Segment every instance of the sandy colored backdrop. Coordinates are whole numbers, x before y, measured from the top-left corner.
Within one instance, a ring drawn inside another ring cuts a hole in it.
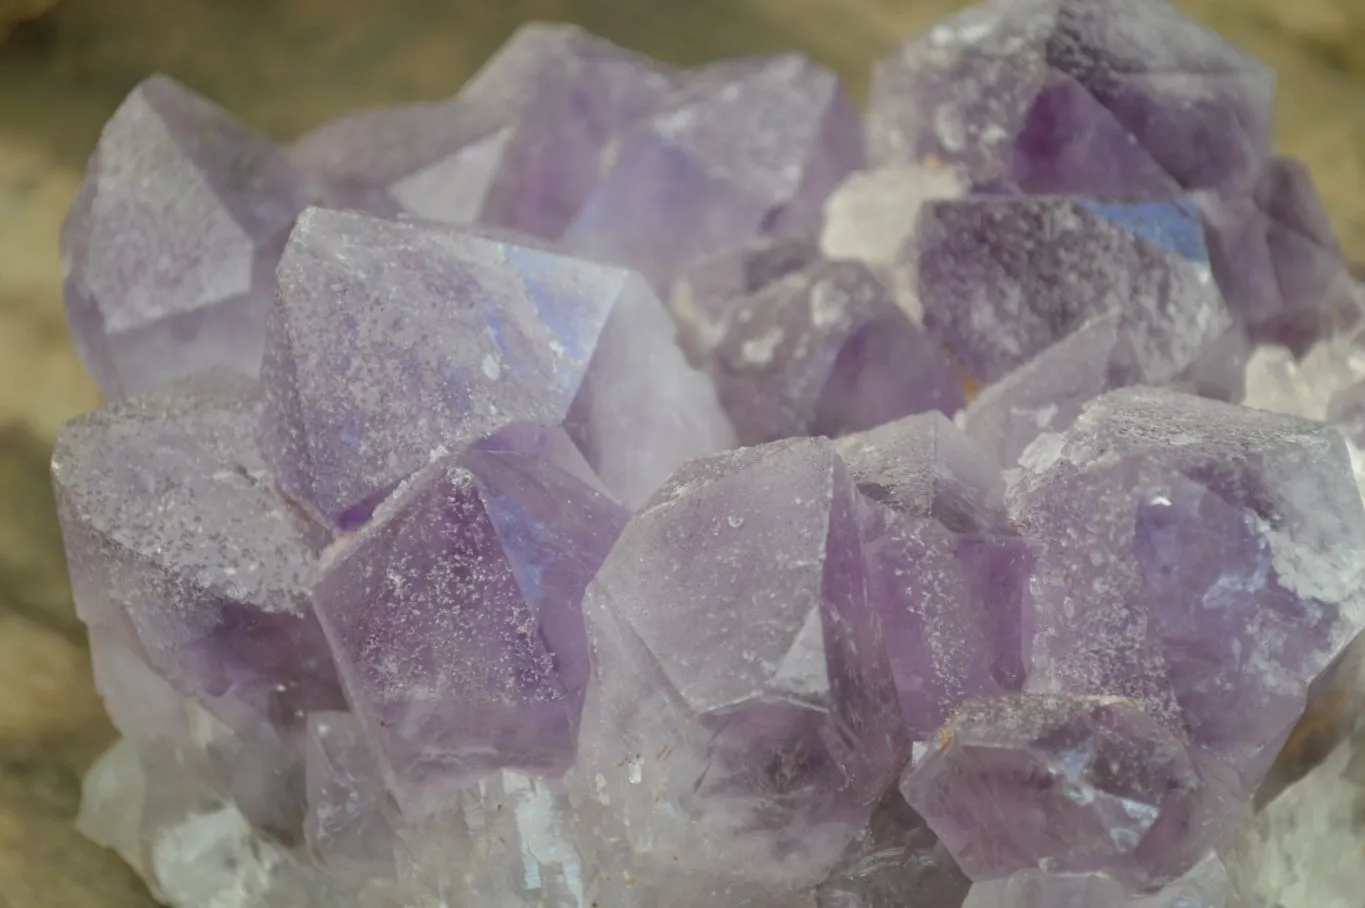
[[[950,0],[484,0],[65,0],[45,18],[17,27],[0,50],[0,908],[145,908],[153,903],[117,858],[79,839],[71,825],[78,801],[80,773],[113,735],[90,684],[82,632],[72,613],[47,478],[47,461],[55,428],[99,399],[69,348],[60,300],[56,231],[102,123],[134,83],[153,71],[166,71],[281,138],[354,106],[449,94],[521,22],[532,18],[572,20],[624,45],[685,64],[738,53],[800,48],[844,73],[856,94],[864,92],[867,64],[897,41],[961,4]],[[1365,0],[1184,0],[1183,6],[1281,70],[1280,140],[1282,148],[1309,161],[1350,255],[1365,262]],[[12,14],[45,5],[37,0],[0,0],[0,32]]]

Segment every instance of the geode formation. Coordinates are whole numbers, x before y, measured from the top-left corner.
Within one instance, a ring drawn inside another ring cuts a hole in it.
[[[78,349],[111,402],[63,429],[52,466],[78,610],[89,629],[96,680],[122,737],[88,775],[80,827],[121,854],[175,908],[1230,908],[1293,889],[1257,863],[1268,822],[1336,783],[1318,774],[1273,801],[1289,777],[1275,764],[1301,717],[1360,660],[1365,614],[1365,508],[1357,485],[1365,425],[1365,359],[1351,334],[1361,300],[1303,167],[1272,155],[1273,74],[1159,0],[987,0],[909,41],[878,66],[865,123],[831,71],[793,54],[677,70],[565,26],[528,25],[453,99],[351,114],[281,148],[167,78],[141,84],[108,124],[63,232],[69,318]]]

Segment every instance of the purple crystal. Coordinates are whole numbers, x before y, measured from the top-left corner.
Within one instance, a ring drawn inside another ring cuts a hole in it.
[[[952,414],[962,405],[965,390],[962,375],[937,344],[906,316],[866,266],[851,262],[820,262],[786,277],[736,304],[708,364],[723,403],[743,443],[753,443],[806,435],[836,436],[873,427],[908,414],[937,410]]]
[[[484,772],[504,768],[558,772],[571,760],[588,665],[579,606],[584,590],[626,520],[625,510],[551,461],[518,451],[474,449],[436,462],[405,483],[363,530],[336,552],[314,591],[315,605],[336,655],[348,696],[383,766],[388,785],[403,810],[415,816],[440,808],[443,799]]]
[[[1122,320],[1120,345],[1112,370],[1137,382],[1162,383],[1174,379],[1231,325],[1227,309],[1210,275],[1200,224],[1194,207],[1188,202],[1117,204],[1053,197],[975,197],[927,203],[918,229],[918,287],[927,325],[980,383],[998,380],[1097,317],[1117,312]]]
[[[962,424],[967,436],[1003,466],[1013,466],[1030,442],[1042,433],[1063,431],[1076,419],[1085,404],[1111,387],[1111,373],[1123,320],[1117,311],[1091,320],[986,388],[974,398],[965,411]]]
[[[1026,616],[1029,687],[1035,690],[1125,696],[1239,774],[1245,791],[1253,791],[1301,712],[1308,685],[1365,625],[1365,602],[1360,591],[1365,517],[1345,446],[1337,432],[1320,424],[1168,392],[1126,388],[1093,402],[1064,436],[1051,436],[1030,448],[1013,495],[1012,512],[1027,528],[1037,556]]]
[[[430,225],[392,222],[355,214],[310,210],[301,217],[280,267],[280,302],[273,312],[263,379],[267,385],[264,444],[282,489],[321,517],[342,528],[358,525],[399,482],[445,450],[455,450],[512,422],[570,423],[569,431],[608,487],[631,504],[644,499],[683,459],[728,445],[732,436],[707,380],[688,367],[673,338],[667,313],[638,278],[622,270]],[[625,382],[622,376],[650,368],[651,383]]]
[[[965,699],[1021,689],[1024,677],[1019,622],[1029,559],[1024,541],[1010,536],[959,536],[937,521],[875,508],[873,514],[864,517],[864,556],[869,570],[868,595],[880,615],[898,695],[907,727],[915,741],[925,741]]]
[[[670,907],[703,904],[781,905],[822,878],[862,828],[908,748],[875,615],[866,597],[853,487],[829,442],[802,438],[718,455],[688,464],[634,517],[590,588],[584,607],[594,660],[574,777],[575,790],[595,822],[585,823],[581,840],[602,871],[604,904]]]
[[[571,25],[534,23],[522,27],[454,99],[360,112],[326,124],[299,139],[292,154],[303,166],[328,178],[341,204],[389,215],[401,212],[453,224],[481,224],[518,230],[549,239],[558,238],[598,181],[604,148],[618,131],[654,107],[677,81],[673,71],[665,65],[634,55]]]
[[[1360,316],[1355,286],[1312,178],[1304,165],[1291,159],[1277,158],[1267,164],[1251,194],[1234,196],[1210,194],[1200,200],[1206,221],[1210,258],[1215,275],[1232,311],[1248,324],[1257,340],[1282,344],[1302,354],[1313,341],[1351,325]]]
[[[646,117],[619,136],[608,157],[605,175],[563,237],[575,251],[625,264],[640,271],[660,293],[666,293],[688,261],[762,235],[816,234],[825,196],[851,171],[863,165],[864,155],[858,114],[834,73],[798,55],[787,55],[720,62],[687,74],[681,86]]]
[[[669,298],[669,308],[678,326],[680,343],[692,358],[700,361],[724,336],[726,322],[738,303],[780,279],[812,264],[818,257],[817,244],[804,237],[764,237],[696,259],[683,268]]]
[[[182,694],[211,705],[220,697],[223,720],[235,723],[237,707],[256,717],[339,706],[339,693],[326,646],[307,600],[317,552],[327,537],[276,494],[255,441],[262,396],[254,380],[217,370],[111,406],[69,423],[60,434],[53,460],[53,473],[79,613],[86,623],[139,652]]]
[[[1188,871],[1212,842],[1206,823],[1221,794],[1205,783],[1180,740],[1133,704],[1119,699],[1014,694],[970,701],[941,729],[935,748],[906,771],[900,787],[906,799],[948,847],[966,875],[975,881],[998,879],[1022,870],[1041,869],[1066,873],[1102,872],[1127,886],[1139,889],[1162,884]]]
[[[305,832],[310,853],[335,876],[358,888],[371,879],[384,879],[393,876],[393,830],[383,812],[385,791],[381,768],[368,747],[361,727],[352,715],[342,712],[321,712],[310,714],[304,748],[308,810]]]
[[[1275,74],[1165,2],[1117,0],[987,0],[963,11],[903,45],[874,69],[868,124],[870,157],[877,166],[937,159],[961,171],[971,184],[1041,193],[1091,195],[1114,199],[1161,199],[1192,189],[1250,186],[1269,153]]]
[[[837,440],[836,447],[861,495],[910,517],[933,518],[949,529],[958,532],[1003,529],[1007,523],[1004,504],[1004,482],[999,467],[941,413],[933,412],[911,416]]]
[[[106,125],[62,230],[61,243],[67,274],[65,297],[72,335],[84,363],[108,397],[122,397],[211,366],[225,366],[253,376],[259,367],[275,267],[292,222],[314,192],[274,143],[248,129],[222,109],[165,76],[153,76],[135,88]]]

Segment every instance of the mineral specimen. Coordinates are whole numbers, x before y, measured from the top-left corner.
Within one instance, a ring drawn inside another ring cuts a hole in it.
[[[88,773],[79,828],[121,854],[173,908],[1233,908],[1351,904],[1356,714],[1365,702],[1365,365],[1354,282],[1302,165],[1270,155],[1272,74],[1158,0],[987,0],[904,45],[877,68],[865,124],[832,73],[796,54],[719,62],[686,71],[642,58],[569,26],[527,25],[453,98],[345,116],[280,149],[163,77],[141,84],[107,126],[63,234],[73,335],[112,403],[62,430],[52,468],[78,613],[89,627],[94,678],[122,738]],[[1317,854],[1312,881],[1290,873],[1293,850]]]
[[[67,274],[65,293],[73,339],[84,362],[107,396],[122,397],[215,364],[254,374],[259,367],[276,263],[295,217],[316,195],[316,190],[273,143],[236,121],[225,111],[166,77],[156,76],[137,86],[108,122],[62,231],[61,242]]]
[[[534,23],[520,29],[456,97],[444,101],[365,111],[328,123],[299,139],[290,152],[301,167],[324,178],[338,204],[386,215],[404,213],[453,224],[478,224],[513,229],[549,239],[558,239],[599,180],[599,163],[605,148],[621,129],[655,107],[677,80],[672,68],[627,52],[571,26]]]
[[[1100,315],[1119,313],[1121,339],[1109,368],[1136,381],[1158,384],[1176,379],[1231,324],[1225,303],[1212,280],[1197,214],[1190,203],[1116,204],[1074,198],[977,196],[966,199],[929,202],[922,212],[916,238],[918,291],[926,325],[981,383],[995,382]]]
[[[279,289],[263,373],[268,388],[263,423],[264,448],[282,489],[331,526],[352,530],[405,478],[439,454],[517,422],[564,423],[609,488],[633,505],[644,499],[682,460],[728,446],[732,433],[706,381],[688,366],[677,347],[666,311],[639,278],[626,271],[440,227],[311,209],[295,229],[279,269]],[[643,373],[651,378],[645,385],[627,379]]]
[[[607,159],[605,175],[564,235],[565,244],[584,254],[620,262],[640,271],[661,292],[666,292],[687,261],[761,235],[816,234],[826,195],[850,172],[865,164],[860,119],[835,74],[798,55],[789,55],[721,62],[687,75],[680,88],[643,119],[619,135]]]
[[[960,169],[972,184],[1047,194],[1072,194],[1131,200],[1168,198],[1185,190],[1250,186],[1269,152],[1274,93],[1274,73],[1160,0],[988,0],[961,12],[906,43],[874,69],[868,120],[869,154],[874,164],[916,163],[929,157]]]
[[[861,263],[822,261],[789,275],[735,304],[707,361],[723,405],[733,422],[741,442],[756,443],[809,434],[835,436],[873,427],[905,415],[933,410],[954,414],[964,398],[963,375],[942,349],[898,308],[880,281]]]

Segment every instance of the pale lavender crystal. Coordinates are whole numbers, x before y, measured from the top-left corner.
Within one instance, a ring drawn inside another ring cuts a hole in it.
[[[588,664],[580,606],[584,590],[627,519],[623,508],[548,459],[519,451],[476,448],[439,461],[409,479],[356,536],[340,544],[314,591],[315,606],[334,650],[347,695],[381,761],[387,784],[403,811],[415,817],[442,808],[443,801],[483,773],[502,768],[561,772],[572,757]]]
[[[165,76],[153,76],[136,87],[106,125],[60,236],[67,276],[64,292],[73,339],[84,363],[108,397],[122,397],[211,366],[225,366],[254,376],[260,363],[266,317],[273,292],[275,266],[293,220],[315,193],[281,150],[217,106]]]
[[[1000,468],[942,413],[934,412],[909,416],[866,431],[848,435],[836,441],[836,448],[862,495],[906,516],[935,519],[951,530],[961,532],[1003,528],[1007,521],[1004,505],[1004,483]]]
[[[1026,542],[1014,534],[1005,515],[1001,471],[939,413],[906,418],[841,440],[836,444],[861,494],[872,502],[862,509],[864,556],[869,571],[868,592],[881,617],[896,686],[907,726],[915,740],[926,740],[954,709],[969,698],[1021,688],[1023,677],[1019,621],[1029,560]]]
[[[1301,162],[1278,157],[1267,164],[1251,194],[1233,196],[1209,194],[1199,200],[1208,227],[1209,251],[1213,271],[1232,311],[1249,326],[1257,340],[1285,345],[1302,354],[1313,341],[1352,325],[1360,316],[1355,284],[1309,172]]]
[[[963,11],[903,45],[874,69],[868,123],[870,158],[878,166],[934,159],[950,164],[975,185],[1037,193],[1079,194],[1119,199],[1169,198],[1191,188],[1249,187],[1269,153],[1274,90],[1274,72],[1161,0],[988,0]]]
[[[901,793],[946,845],[968,877],[977,882],[1007,877],[1021,870],[1040,869],[1064,873],[1102,872],[1134,890],[1168,883],[1194,866],[1213,841],[1209,821],[1223,809],[1223,792],[1207,784],[1179,738],[1130,702],[1112,698],[1014,694],[970,701],[942,728],[932,750],[904,772]]]
[[[1024,624],[1033,631],[1026,643],[1030,689],[1124,696],[1142,704],[1148,713],[1239,774],[1245,792],[1260,780],[1303,709],[1308,686],[1365,626],[1361,579],[1365,571],[1365,517],[1346,446],[1336,430],[1318,423],[1153,389],[1125,389],[1098,398],[1064,435],[1041,437],[1026,453],[1012,496],[1012,513],[1029,531],[1037,559]]]
[[[625,264],[640,271],[660,293],[666,293],[688,261],[762,235],[803,234],[813,236],[818,231],[824,198],[847,174],[865,163],[860,118],[836,76],[830,71],[797,54],[723,61],[686,74],[681,86],[647,116],[620,135],[610,148],[602,181],[563,236],[574,250]]]
[[[708,381],[684,362],[665,310],[639,278],[626,271],[440,226],[313,209],[302,215],[280,266],[280,299],[272,314],[263,378],[267,388],[263,442],[281,488],[327,522],[343,528],[357,526],[400,481],[447,450],[454,451],[513,422],[559,423],[567,419],[570,433],[608,488],[632,505],[642,500],[684,459],[727,446],[733,437]],[[626,380],[647,371],[650,382]]]
[[[880,615],[894,679],[907,727],[915,741],[924,741],[966,699],[1021,689],[1024,679],[1020,621],[1030,560],[1026,541],[1008,534],[956,534],[934,519],[919,518],[873,506],[863,518],[864,554],[868,569],[868,595]]]
[[[951,415],[962,405],[965,394],[964,377],[940,347],[898,307],[884,286],[867,267],[856,262],[821,262],[791,274],[739,303],[731,313],[723,335],[711,353],[709,365],[722,402],[742,442],[755,443],[802,435],[836,436],[873,427],[908,414],[937,410]]]
[[[652,108],[677,81],[672,68],[625,51],[572,25],[534,23],[521,27],[454,99],[360,112],[328,123],[299,139],[292,150],[295,161],[330,180],[338,203],[384,214],[404,213],[453,224],[476,223],[519,230],[550,239],[558,238],[599,180],[604,147],[617,132]]]
[[[309,715],[303,751],[307,796],[306,839],[310,853],[333,876],[357,888],[370,879],[389,879],[394,875],[393,852],[393,829],[384,812],[386,792],[381,770],[356,718],[347,712],[319,712]]]
[[[978,382],[995,382],[1097,317],[1117,312],[1122,320],[1119,344],[1111,370],[1133,382],[1164,383],[1175,379],[1232,324],[1227,308],[1211,276],[1198,214],[1190,201],[1117,204],[1071,198],[982,196],[930,202],[924,206],[917,234],[918,291],[926,323]]]
[[[738,303],[778,280],[813,263],[820,255],[816,243],[803,236],[763,237],[695,259],[681,270],[669,300],[669,308],[678,326],[680,343],[690,356],[700,361],[723,336],[727,320]]]
[[[910,905],[931,908],[959,908],[971,885],[938,839],[896,790],[892,789],[878,806],[868,826],[860,832],[829,876],[816,890],[816,908],[905,908]]]
[[[1043,433],[1064,431],[1076,418],[1085,404],[1112,387],[1111,371],[1123,321],[1118,312],[1112,312],[1093,319],[981,391],[966,408],[962,424],[966,435],[1003,466],[1012,467],[1032,440]]]
[[[594,659],[572,785],[581,810],[580,837],[586,857],[600,868],[603,905],[682,908],[699,904],[743,904],[763,908],[785,906],[829,872],[866,822],[908,749],[877,619],[867,598],[853,484],[828,441],[801,438],[699,459],[682,468],[632,520],[591,586],[583,606]]]
[[[316,556],[327,536],[276,493],[256,442],[255,428],[261,409],[261,394],[255,380],[220,370],[193,377],[72,421],[60,432],[53,460],[53,475],[79,614],[93,631],[139,653],[184,696],[196,698],[235,727],[300,710],[339,706],[340,697],[327,648],[307,598]]]

